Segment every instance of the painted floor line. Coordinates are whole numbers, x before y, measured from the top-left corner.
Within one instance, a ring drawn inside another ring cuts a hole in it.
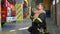
[[[29,28],[30,27],[27,27],[18,29],[19,30],[25,30]]]
[[[29,28],[30,27],[27,27],[18,29],[19,30],[25,30]],[[13,32],[17,30],[11,30],[8,32]]]
[[[11,30],[8,32],[13,32],[17,30]]]

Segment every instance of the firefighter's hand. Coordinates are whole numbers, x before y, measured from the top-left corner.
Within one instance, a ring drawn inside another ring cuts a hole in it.
[[[38,18],[39,14],[34,14],[34,18]]]

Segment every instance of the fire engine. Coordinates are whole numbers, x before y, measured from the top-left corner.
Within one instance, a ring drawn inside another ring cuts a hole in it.
[[[5,24],[7,22],[17,21],[16,20],[16,12],[15,8],[16,0],[1,0],[1,23],[2,27],[4,23]]]

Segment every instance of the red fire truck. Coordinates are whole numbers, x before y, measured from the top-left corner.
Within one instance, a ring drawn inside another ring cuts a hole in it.
[[[16,12],[15,8],[16,0],[1,0],[1,24],[3,27],[3,24],[9,21],[16,21]]]

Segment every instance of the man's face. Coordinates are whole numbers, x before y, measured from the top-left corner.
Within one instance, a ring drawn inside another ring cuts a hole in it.
[[[38,9],[42,10],[43,8],[43,7],[40,3],[38,6]]]

